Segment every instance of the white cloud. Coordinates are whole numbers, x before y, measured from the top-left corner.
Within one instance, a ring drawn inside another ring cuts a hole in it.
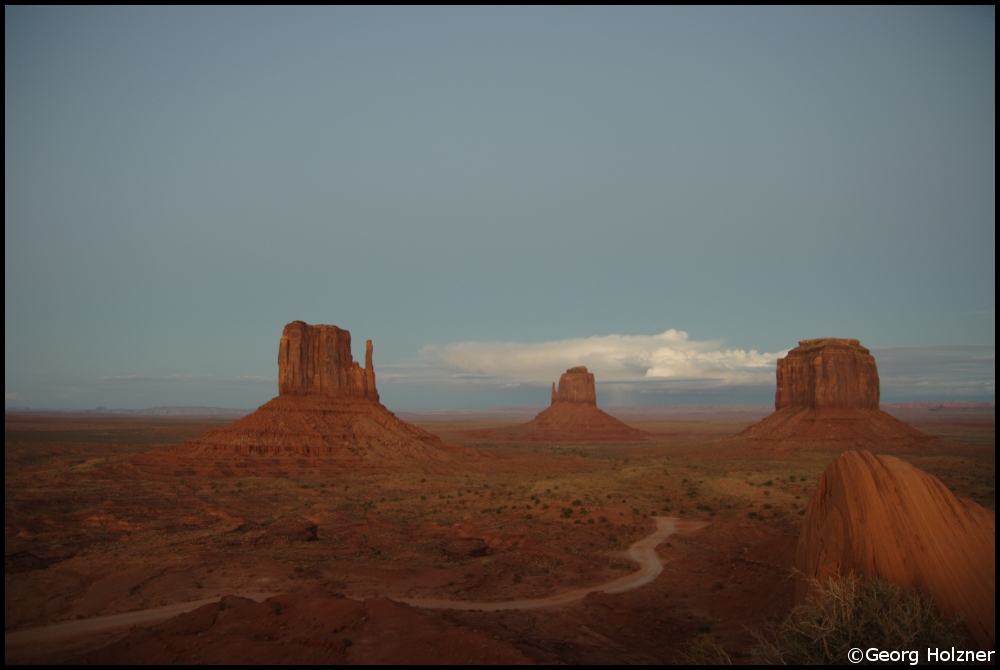
[[[775,360],[787,352],[768,353],[723,348],[721,340],[707,341],[692,341],[686,332],[671,329],[656,335],[611,335],[569,339],[537,343],[499,342],[465,342],[441,345],[428,345],[421,349],[418,359],[407,365],[388,366],[382,370],[382,378],[388,381],[438,381],[462,384],[475,383],[491,385],[549,384],[570,367],[585,365],[602,382],[651,384],[661,382],[694,382],[701,387],[706,381],[714,385],[741,385],[774,384]]]

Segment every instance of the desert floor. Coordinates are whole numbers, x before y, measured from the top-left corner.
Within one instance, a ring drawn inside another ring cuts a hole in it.
[[[228,653],[221,661],[310,659],[288,651],[306,639],[294,629],[313,620],[280,614],[306,602],[335,601],[355,628],[370,617],[419,617],[426,631],[444,631],[497,648],[487,661],[561,663],[683,663],[696,636],[710,634],[736,662],[747,661],[754,641],[750,630],[789,612],[793,595],[792,571],[800,521],[815,481],[835,452],[814,450],[775,454],[753,453],[728,437],[762,417],[766,409],[617,414],[630,425],[653,433],[651,441],[631,443],[495,443],[469,436],[480,429],[524,421],[511,416],[429,413],[400,415],[443,438],[486,454],[475,470],[343,469],[301,459],[277,466],[246,467],[143,461],[143,454],[190,439],[230,420],[10,413],[5,416],[5,662],[62,662],[109,658],[100,649],[135,633],[143,612],[162,607],[158,621],[198,601],[215,603],[229,593],[259,599],[282,593],[264,612],[274,626],[253,639],[284,646],[285,654],[271,658],[264,649]],[[897,417],[945,441],[933,448],[900,456],[939,478],[957,494],[995,510],[995,423],[993,409],[938,410],[915,406],[894,411]],[[677,529],[656,548],[664,570],[650,582],[622,593],[594,593],[562,606],[517,610],[415,609],[383,600],[491,602],[539,599],[624,578],[640,568],[625,550],[654,531],[661,517],[677,518]],[[210,658],[197,641],[201,631],[155,647],[162,656],[131,656],[131,660],[202,662]],[[325,650],[342,661],[405,661],[412,648],[375,658],[339,633],[337,648]],[[437,661],[471,662],[461,644],[439,653]],[[71,634],[53,623],[88,621],[94,625]],[[387,634],[371,630],[372,646]],[[131,612],[131,618],[101,619]]]

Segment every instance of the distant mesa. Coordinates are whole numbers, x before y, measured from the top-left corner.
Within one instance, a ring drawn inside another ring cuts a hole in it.
[[[579,366],[568,369],[560,378],[558,389],[554,381],[552,385],[551,404],[562,403],[580,403],[596,406],[596,395],[595,378],[593,374],[589,372],[585,366]]]
[[[570,368],[561,376],[557,386],[553,382],[550,407],[538,414],[532,421],[522,425],[477,432],[478,436],[508,440],[543,441],[628,441],[645,440],[648,436],[647,432],[632,428],[598,408],[596,402],[595,377],[583,366]]]
[[[880,391],[878,374],[874,356],[855,339],[825,338],[799,341],[799,346],[777,361],[775,405],[775,412],[759,422],[743,430],[737,437],[754,441],[757,447],[781,450],[809,447],[855,448],[860,447],[877,448],[881,451],[920,446],[937,440],[901,422],[879,408]]]
[[[178,453],[229,453],[263,456],[305,456],[352,463],[390,466],[401,461],[447,461],[457,456],[477,455],[471,450],[445,443],[437,437],[397,418],[379,402],[372,359],[373,347],[371,340],[366,342],[366,359],[364,369],[352,358],[350,332],[331,325],[311,325],[296,321],[285,326],[280,341],[278,359],[278,377],[279,395],[250,414],[225,427],[206,432],[202,437],[173,448]]]
[[[794,407],[819,408],[842,408],[879,409],[880,390],[878,374],[874,357],[855,339],[825,338],[799,341],[799,346],[777,361],[777,387],[775,399],[775,410]]]
[[[827,466],[807,507],[797,549],[796,565],[799,575],[796,585],[796,604],[804,602],[812,580],[822,581],[834,576],[876,577],[932,595],[938,608],[949,616],[962,615],[968,632],[983,650],[995,647],[995,514],[971,501],[958,499],[939,479],[893,456],[873,455],[866,451],[849,451],[838,456]]]

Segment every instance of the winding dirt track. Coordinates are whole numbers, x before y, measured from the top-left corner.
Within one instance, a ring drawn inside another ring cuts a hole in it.
[[[12,647],[29,646],[49,643],[86,634],[101,633],[126,628],[137,625],[146,625],[163,621],[182,613],[190,611],[207,604],[219,602],[220,598],[216,597],[194,601],[175,603],[165,606],[104,616],[60,622],[46,626],[28,629],[5,634],[5,651],[9,651]],[[278,593],[239,593],[234,595],[261,601]]]
[[[689,532],[700,529],[708,524],[657,516],[657,530],[633,544],[627,551],[627,556],[639,564],[639,570],[601,585],[578,588],[543,598],[496,602],[485,602],[397,598],[393,599],[420,608],[494,611],[517,609],[536,609],[562,606],[582,599],[592,592],[621,593],[649,583],[663,571],[662,563],[656,552],[656,547],[678,530]],[[173,604],[166,606],[99,617],[61,622],[47,626],[5,634],[5,656],[16,649],[46,645],[71,638],[123,629],[137,625],[147,625],[166,620],[178,614],[194,610],[206,604],[218,602],[219,597]],[[273,593],[241,593],[237,595],[260,601],[277,594]]]
[[[483,602],[400,598],[396,600],[421,608],[493,611],[520,609],[536,609],[560,606],[583,599],[590,593],[599,592],[614,594],[628,591],[653,581],[662,571],[662,562],[656,552],[656,547],[677,530],[692,531],[697,530],[708,524],[700,522],[683,521],[672,517],[657,517],[657,531],[634,543],[627,551],[627,556],[640,565],[639,570],[601,585],[579,588],[542,598],[495,602]]]

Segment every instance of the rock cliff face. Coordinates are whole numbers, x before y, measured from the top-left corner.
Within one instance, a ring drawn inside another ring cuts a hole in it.
[[[558,391],[554,382],[552,388],[551,405],[559,402],[588,404],[596,407],[596,398],[595,379],[593,373],[589,373],[585,366],[578,366],[568,370],[560,377]]]
[[[335,397],[367,398],[377,402],[379,398],[376,388],[372,360],[373,346],[371,340],[367,340],[365,369],[352,359],[350,332],[331,325],[309,325],[298,320],[285,326],[280,340],[278,360],[279,394],[316,394]]]
[[[802,604],[809,589],[808,579],[823,580],[837,574],[879,578],[932,594],[937,605],[948,615],[962,614],[970,635],[984,649],[995,648],[995,514],[970,501],[958,499],[940,480],[893,456],[875,456],[865,450],[842,453],[827,466],[807,507],[797,549],[796,566],[801,575],[796,583],[796,602]]]
[[[279,395],[250,414],[225,427],[206,432],[202,437],[174,448],[177,454],[316,457],[353,466],[369,465],[384,469],[418,461],[430,462],[479,457],[474,451],[446,443],[430,433],[398,419],[379,402],[372,359],[373,343],[368,341],[364,368],[352,360],[350,332],[330,325],[309,325],[297,320],[284,328],[279,347]]]
[[[824,338],[803,341],[785,357],[777,361],[775,405],[776,411],[761,421],[743,430],[736,438],[750,440],[754,448],[784,451],[809,447],[834,448],[876,448],[883,451],[905,448],[909,449],[936,442],[932,438],[903,423],[879,409],[880,394],[878,373],[874,357],[855,339]]]
[[[800,341],[798,346],[777,362],[777,385],[775,403],[776,411],[786,407],[879,409],[879,380],[874,356],[855,339],[824,338]]]

